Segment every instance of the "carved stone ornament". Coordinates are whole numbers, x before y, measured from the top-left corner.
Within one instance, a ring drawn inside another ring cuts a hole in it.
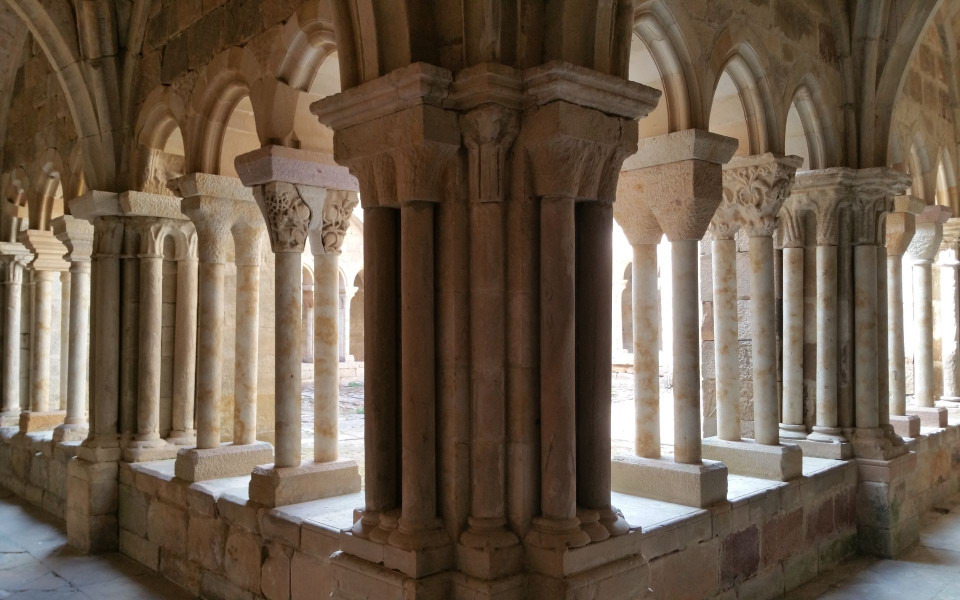
[[[460,123],[465,145],[468,152],[470,202],[498,202],[503,200],[507,183],[506,157],[519,131],[518,112],[495,104],[486,104],[460,117]]]
[[[321,232],[321,241],[324,253],[340,253],[345,236],[350,224],[350,218],[354,209],[358,203],[357,193],[340,190],[328,190],[323,206]]]
[[[800,208],[797,203],[788,199],[782,207],[779,216],[780,223],[778,230],[780,241],[780,247],[785,248],[799,248],[803,246],[804,236],[803,217],[804,213]]]
[[[310,208],[302,199],[295,185],[284,182],[272,182],[254,187],[254,194],[267,226],[272,248],[275,253],[284,252],[302,252],[305,246],[311,215]]]
[[[777,218],[783,203],[789,195],[796,170],[803,160],[796,156],[778,157],[768,153],[764,155],[733,160],[723,171],[723,192],[724,202],[736,205],[742,216],[747,234],[751,236],[772,236],[778,227]]]

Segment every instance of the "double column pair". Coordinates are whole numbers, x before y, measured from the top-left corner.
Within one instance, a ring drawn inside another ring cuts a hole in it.
[[[734,158],[723,170],[723,199],[712,221],[713,284],[718,436],[704,440],[704,454],[709,458],[722,461],[733,473],[783,481],[800,477],[802,468],[802,453],[796,446],[780,444],[777,368],[777,333],[774,292],[774,252],[773,237],[779,227],[781,210],[790,193],[796,170],[802,162],[799,157],[767,155]],[[734,236],[740,228],[749,240],[750,337],[753,389],[753,439],[741,440],[740,403],[739,341],[737,318],[737,246]],[[785,271],[784,290],[797,287],[790,276]],[[797,331],[786,328],[785,333],[785,353],[788,336],[792,337]],[[784,313],[797,309],[785,300]],[[785,250],[784,261],[797,258]],[[787,224],[796,228],[796,221]]]
[[[342,169],[325,163],[321,157],[308,152],[277,146],[268,146],[236,158],[236,167],[243,183],[251,188],[275,254],[276,368],[275,408],[276,456],[273,465],[260,465],[253,470],[249,489],[251,499],[267,506],[280,506],[360,491],[359,471],[355,462],[338,460],[339,361],[337,316],[339,280],[338,259],[357,199],[355,192],[331,188],[335,186],[355,189],[357,182]],[[314,462],[303,463],[301,456],[301,344],[302,256],[308,237],[314,260],[314,407]]]

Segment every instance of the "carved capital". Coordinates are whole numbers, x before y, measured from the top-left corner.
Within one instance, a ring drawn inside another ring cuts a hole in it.
[[[932,205],[927,207],[916,217],[915,232],[914,237],[907,250],[908,255],[917,263],[929,263],[933,261],[941,245],[943,237],[943,227],[950,215],[950,211],[946,206]]]
[[[519,121],[518,112],[498,104],[485,104],[460,117],[460,124],[468,154],[468,183],[471,202],[499,202],[504,199],[508,187],[506,158],[519,130]]]
[[[779,246],[782,248],[799,248],[803,247],[804,239],[804,221],[803,217],[804,213],[800,208],[796,202],[791,202],[789,198],[783,205],[779,214],[779,225],[778,229],[779,239]]]
[[[99,217],[94,220],[94,236],[92,252],[92,258],[118,257],[122,252],[125,227],[119,218],[111,217]]]
[[[632,246],[658,244],[663,236],[663,232],[655,216],[649,207],[646,199],[648,186],[642,169],[622,172],[618,184],[616,201],[613,205],[614,217]]]
[[[708,229],[714,239],[732,240],[743,225],[743,219],[736,205],[728,202],[721,201],[711,221]]]
[[[57,238],[64,244],[68,251],[66,257],[71,263],[85,262],[89,263],[91,259],[94,233],[94,226],[86,220],[77,218],[70,215],[64,215],[51,221],[52,228]]]
[[[161,220],[145,219],[138,219],[133,222],[133,228],[139,234],[140,242],[139,256],[142,258],[163,258],[163,248],[165,241],[171,230],[168,223]]]
[[[851,214],[852,220],[852,241],[854,245],[876,245],[883,241],[883,215],[893,209],[894,197],[901,195],[909,185],[910,177],[895,170],[883,168],[856,169],[852,184]]]
[[[267,230],[274,253],[287,252],[300,252],[304,250],[311,217],[310,207],[304,202],[295,185],[284,182],[272,182],[253,187],[255,197],[267,226]]]
[[[888,256],[903,256],[907,250],[915,234],[915,218],[913,214],[906,212],[893,212],[886,215],[885,230],[885,241],[886,251]]]
[[[777,217],[783,204],[789,195],[796,170],[802,163],[802,158],[793,156],[779,157],[769,153],[764,155],[735,159],[723,169],[723,203],[735,204],[743,219],[743,227],[749,236],[772,236],[778,227]]]
[[[340,254],[345,237],[350,225],[351,214],[358,203],[357,195],[352,192],[340,190],[327,190],[323,202],[319,217],[314,219],[316,225],[311,230],[311,246],[313,253]]]
[[[0,262],[6,265],[5,283],[22,284],[23,280],[23,269],[32,259],[32,255],[28,249],[22,244],[14,242],[0,242]]]

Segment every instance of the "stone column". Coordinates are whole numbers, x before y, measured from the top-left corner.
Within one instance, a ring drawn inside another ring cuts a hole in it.
[[[182,210],[192,221],[196,230],[199,259],[199,271],[197,343],[196,418],[197,439],[196,448],[182,448],[177,455],[176,477],[190,481],[245,475],[257,465],[269,463],[273,460],[273,447],[265,442],[221,444],[221,399],[224,313],[226,242],[238,223],[241,229],[255,227],[257,214],[250,191],[234,178],[195,173],[169,181],[172,190],[182,198]],[[240,288],[242,265],[238,269],[237,310],[238,320],[245,309]],[[249,249],[234,238],[235,254],[243,263],[243,253]],[[243,352],[257,354],[257,343],[254,339]],[[244,356],[238,353],[237,362]],[[255,433],[255,416],[252,425]]]
[[[779,438],[776,324],[774,289],[774,259],[773,236],[777,229],[780,210],[789,195],[796,169],[803,161],[795,156],[782,157],[769,154],[735,158],[723,168],[723,202],[720,210],[735,210],[746,234],[749,238],[751,337],[753,375],[754,440],[733,441],[711,438],[705,441],[704,456],[723,461],[733,473],[783,481],[801,476],[802,454],[797,446],[779,444]]]
[[[854,394],[855,428],[851,434],[854,455],[860,458],[888,460],[904,453],[907,449],[889,427],[882,427],[880,408],[881,378],[879,359],[880,330],[878,304],[878,246],[882,216],[892,208],[892,197],[904,191],[908,179],[900,173],[887,169],[863,169],[855,172],[852,201],[853,285],[853,322]],[[884,404],[888,403],[889,397],[882,397]],[[886,364],[882,377],[886,378]]]
[[[60,346],[59,351],[59,375],[58,379],[59,387],[59,410],[67,411],[68,385],[69,345],[70,317],[71,277],[71,271],[67,271],[60,274],[60,289],[61,293],[59,322],[61,335],[59,337]]]
[[[302,362],[313,364],[314,358],[315,317],[314,304],[315,284],[304,284],[302,290],[302,301],[303,305],[302,324]]]
[[[338,362],[336,316],[338,283],[337,258],[356,197],[342,192],[334,192],[315,185],[322,176],[316,172],[317,157],[310,153],[274,146],[269,146],[236,158],[236,165],[243,182],[251,188],[267,228],[272,249],[276,256],[276,390],[275,399],[276,435],[276,459],[273,465],[258,465],[253,471],[249,491],[252,499],[266,506],[280,506],[360,491],[358,467],[354,461],[337,461],[338,393],[336,375]],[[302,255],[311,226],[318,232],[311,240],[312,250],[327,253],[315,266],[316,313],[315,382],[315,462],[301,464],[301,343]],[[331,319],[321,323],[320,315]]]
[[[233,441],[234,445],[247,445],[256,443],[258,383],[260,259],[263,226],[249,206],[249,220],[238,218],[233,230],[236,272],[236,298]],[[294,342],[295,347],[299,341],[299,325],[292,327],[298,334]],[[277,431],[277,448],[280,444],[279,430]],[[277,343],[278,353],[281,346]]]
[[[635,454],[640,457],[655,459],[661,457],[659,390],[659,358],[660,318],[658,284],[657,249],[663,233],[656,219],[640,195],[639,189],[642,185],[642,176],[636,171],[622,172],[618,189],[618,200],[614,205],[614,215],[624,232],[633,249],[632,276],[633,355],[635,414],[636,427],[635,436]]]
[[[942,327],[942,349],[943,389],[942,401],[960,403],[960,218],[950,218],[943,226],[943,240],[940,250],[939,261],[941,281],[940,286],[940,315]]]
[[[620,194],[618,211],[632,216],[630,226],[642,231],[652,227],[648,222],[655,220],[671,242],[674,303],[671,327],[673,331],[674,437],[674,457],[670,459],[652,459],[640,457],[615,457],[613,468],[614,490],[694,506],[707,506],[726,498],[727,468],[721,463],[701,458],[698,242],[704,235],[722,199],[721,165],[730,159],[736,147],[732,139],[699,130],[686,130],[681,132],[641,140],[638,153],[631,162],[642,166],[626,175],[631,194]],[[653,219],[643,211],[648,209]]]
[[[69,313],[68,353],[66,365],[61,364],[61,377],[67,381],[66,398],[67,402],[65,422],[54,430],[54,440],[69,442],[83,440],[88,435],[87,410],[90,334],[90,319],[91,257],[93,246],[94,228],[89,222],[67,215],[53,220],[53,231],[68,250],[66,257],[70,265],[70,292]]]
[[[22,291],[24,267],[32,258],[29,250],[18,242],[0,242],[0,259],[4,264],[5,312],[3,328],[4,332],[2,410],[0,414],[0,427],[19,426],[21,409],[20,386],[20,378]]]
[[[789,198],[780,211],[780,228],[782,244],[782,293],[783,297],[782,316],[782,420],[780,424],[780,439],[806,439],[807,433],[804,418],[803,393],[804,323],[804,301],[803,292],[804,272],[803,221],[798,199]]]
[[[913,264],[914,314],[914,326],[917,343],[914,349],[914,401],[908,412],[919,416],[923,427],[945,427],[947,423],[947,410],[935,404],[933,359],[933,308],[932,265],[941,244],[943,225],[951,215],[950,208],[933,204],[926,207],[915,219],[915,233],[906,252]]]
[[[738,317],[737,300],[736,246],[735,235],[741,226],[737,206],[723,201],[711,221],[710,227],[712,243],[713,306],[717,432],[718,439],[728,441],[741,441],[741,426]]]
[[[31,347],[31,365],[30,376],[31,384],[29,409],[21,413],[20,430],[25,433],[50,430],[63,423],[65,412],[58,410],[51,411],[49,406],[51,334],[54,321],[52,310],[53,285],[60,272],[67,270],[70,266],[62,259],[67,250],[51,231],[28,230],[20,234],[21,243],[34,253],[35,258],[30,263],[34,281],[33,332]]]
[[[173,393],[171,429],[166,442],[177,446],[187,447],[196,445],[196,432],[194,418],[197,369],[198,262],[198,245],[197,236],[194,226],[188,223],[183,225],[183,244],[177,251],[177,291],[175,325],[175,340],[173,374]]]
[[[921,212],[924,206],[923,200],[912,196],[898,196],[894,201],[894,212],[887,214],[885,223],[887,316],[888,404],[889,419],[898,435],[911,438],[918,437],[920,429],[920,419],[914,415],[906,415],[904,333],[902,285],[902,267],[904,255],[913,237],[915,229],[915,214]]]

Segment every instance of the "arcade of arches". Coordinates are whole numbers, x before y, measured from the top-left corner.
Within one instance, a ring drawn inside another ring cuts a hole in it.
[[[917,541],[920,518],[960,492],[960,6],[956,0],[601,0],[403,2],[399,0],[0,0],[0,479],[4,488],[63,521],[70,545],[83,553],[120,552],[202,598],[383,600],[774,598],[822,575],[856,554],[894,557]]]

